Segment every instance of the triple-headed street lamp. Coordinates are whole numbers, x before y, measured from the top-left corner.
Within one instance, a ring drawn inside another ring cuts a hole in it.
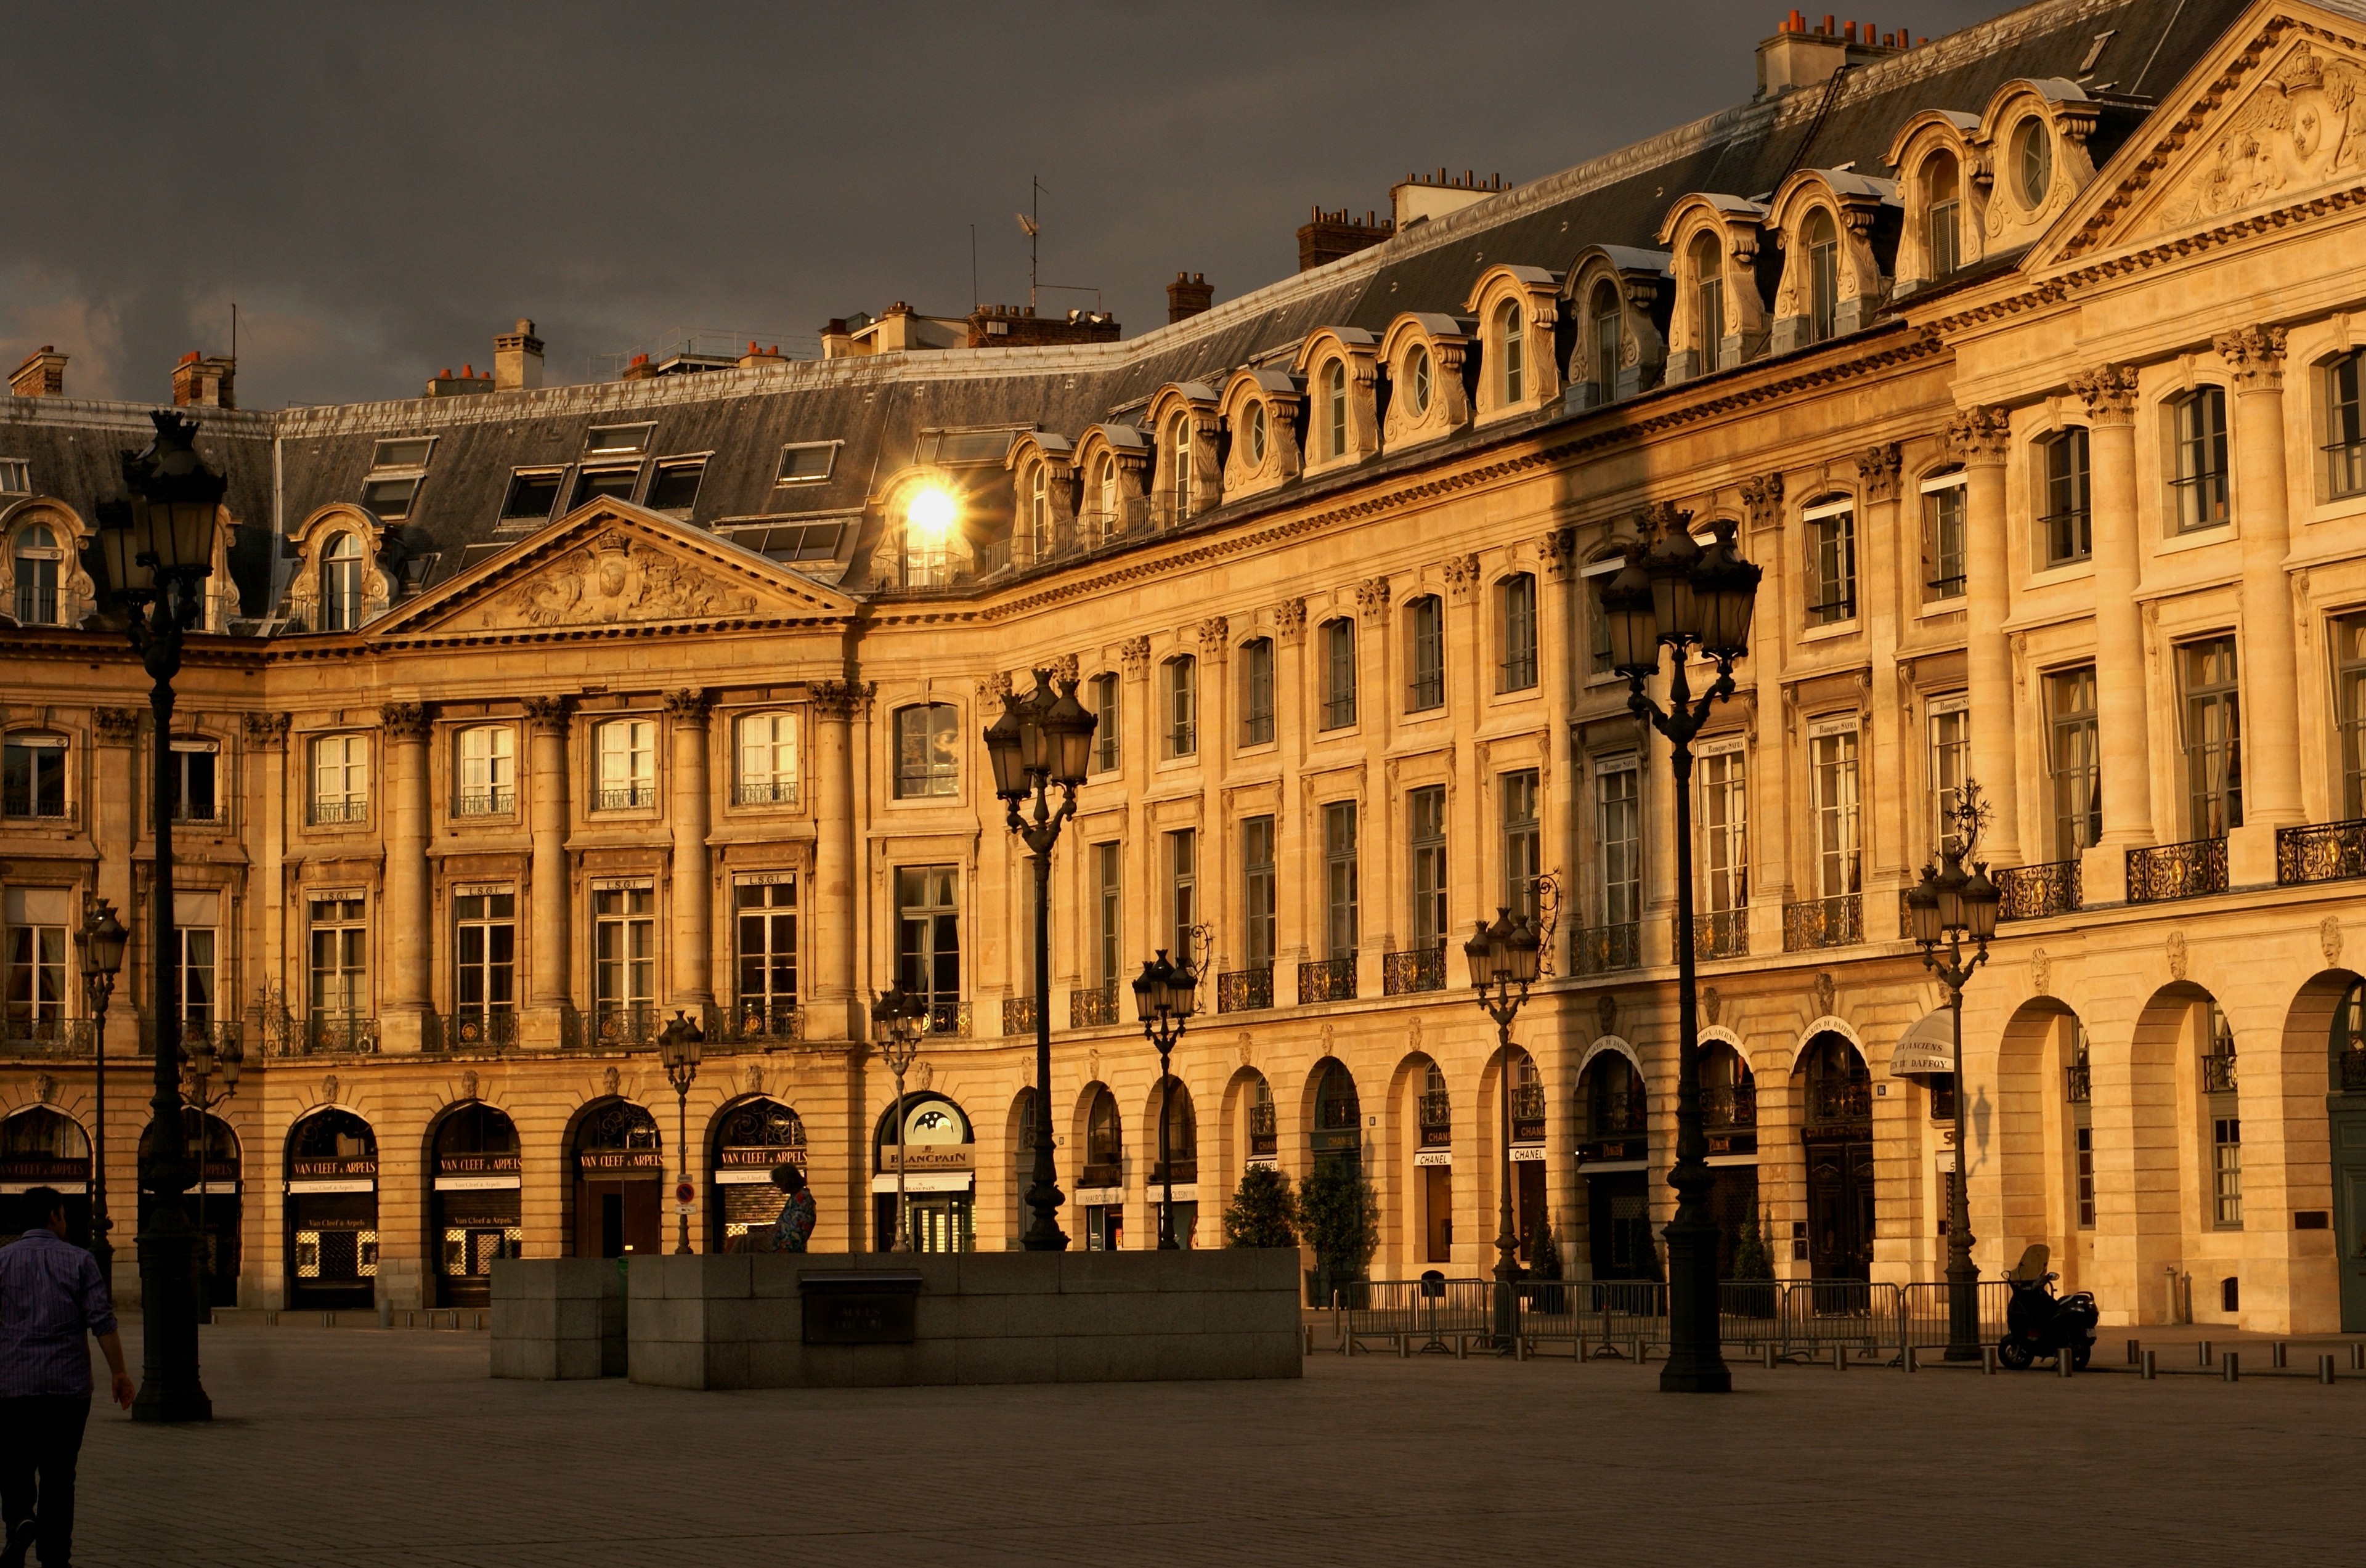
[[[1988,812],[1977,801],[1977,786],[1967,779],[1950,815],[1957,825],[1952,847],[1943,846],[1941,864],[1924,866],[1921,883],[1906,895],[1914,941],[1921,947],[1924,963],[1947,989],[1953,1046],[1955,1169],[1949,1190],[1948,1256],[1949,1342],[1944,1356],[1946,1360],[1974,1361],[1981,1359],[1977,1292],[1978,1271],[1970,1256],[1974,1239],[1968,1221],[1966,1103],[1963,1062],[1962,989],[1989,956],[1988,943],[1994,935],[2001,897],[1982,862],[1965,871]],[[1977,945],[1967,959],[1963,951],[1966,940]]]
[[[156,411],[154,441],[142,453],[123,455],[121,468],[128,499],[101,502],[96,514],[112,596],[152,682],[153,856],[149,924],[152,943],[153,1089],[151,1103],[155,1140],[147,1163],[152,1201],[138,1236],[143,1324],[142,1379],[131,1413],[136,1420],[209,1420],[211,1404],[199,1377],[195,1258],[201,1243],[184,1201],[192,1179],[179,1088],[180,1005],[174,881],[173,818],[176,805],[171,749],[175,676],[180,667],[185,634],[201,620],[200,581],[209,575],[225,479],[208,468],[192,446],[197,423],[171,411]]]
[[[1676,1159],[1668,1179],[1677,1193],[1676,1213],[1664,1231],[1668,1248],[1671,1352],[1659,1382],[1665,1392],[1730,1392],[1730,1372],[1722,1361],[1718,1294],[1718,1226],[1708,1201],[1714,1182],[1702,1123],[1694,922],[1690,744],[1718,702],[1733,694],[1732,664],[1744,654],[1762,569],[1737,553],[1732,521],[1717,521],[1706,549],[1690,534],[1690,513],[1668,506],[1653,509],[1645,526],[1659,538],[1629,545],[1625,565],[1598,590],[1615,670],[1630,682],[1629,709],[1669,739],[1674,782],[1679,1037]],[[1692,695],[1687,667],[1695,655],[1715,661],[1718,675],[1697,701]],[[1664,709],[1647,692],[1647,682],[1660,670],[1662,648],[1673,650]]]
[[[1499,1099],[1501,1109],[1499,1235],[1496,1239],[1498,1257],[1493,1271],[1493,1339],[1499,1351],[1511,1351],[1516,1328],[1515,1285],[1519,1276],[1518,1242],[1513,1208],[1511,1145],[1513,1133],[1512,1026],[1540,969],[1541,933],[1527,916],[1514,917],[1508,908],[1501,908],[1493,925],[1480,920],[1463,951],[1479,1003],[1498,1026],[1500,1052]]]
[[[210,1121],[212,1110],[235,1096],[243,1059],[242,1046],[232,1037],[217,1050],[208,1029],[184,1054],[184,1100],[196,1113],[197,1195],[197,1224],[199,1236],[197,1317],[201,1323],[212,1322],[211,1292],[217,1268],[216,1248],[206,1221],[206,1202],[210,1148]],[[208,1092],[218,1074],[223,1086],[219,1092]]]
[[[927,996],[907,992],[898,982],[887,992],[874,998],[871,1017],[879,1035],[882,1056],[896,1080],[896,1108],[895,1112],[896,1174],[896,1231],[889,1251],[910,1252],[906,1168],[906,1078],[929,1024],[930,1009]]]
[[[114,1252],[109,1235],[111,1224],[107,1203],[106,1065],[105,1037],[106,1016],[128,943],[128,934],[109,900],[96,899],[81,932],[82,970],[88,1012],[93,1021],[96,1081],[90,1190],[91,1198],[90,1248],[112,1293]]]
[[[1038,1114],[1032,1178],[1025,1198],[1035,1217],[1021,1243],[1027,1250],[1064,1251],[1069,1240],[1058,1226],[1056,1212],[1063,1201],[1056,1180],[1053,1145],[1050,1040],[1051,856],[1063,825],[1074,815],[1076,791],[1087,776],[1097,717],[1076,699],[1076,679],[1061,679],[1055,694],[1052,671],[1038,669],[1032,693],[1006,694],[1004,713],[984,733],[998,797],[1006,803],[1008,827],[1029,850],[1033,864],[1034,984]]]
[[[1167,950],[1161,949],[1154,961],[1145,962],[1132,987],[1144,1033],[1159,1054],[1161,1087],[1159,1162],[1164,1179],[1164,1197],[1158,1245],[1160,1250],[1177,1249],[1173,1225],[1173,1156],[1170,1145],[1172,1080],[1169,1066],[1170,1051],[1182,1036],[1196,1008],[1197,976],[1187,963],[1179,966],[1170,962]]]
[[[703,1055],[704,1026],[678,1010],[659,1034],[659,1056],[669,1080],[677,1092],[678,1116],[679,1178],[676,1190],[679,1233],[677,1255],[691,1253],[689,1224],[695,1190],[690,1173],[689,1152],[686,1133],[686,1101]]]

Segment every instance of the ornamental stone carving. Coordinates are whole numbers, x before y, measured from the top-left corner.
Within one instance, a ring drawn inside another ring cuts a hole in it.
[[[2275,325],[2261,325],[2217,334],[2213,343],[2216,352],[2228,367],[2237,390],[2281,391],[2287,329]]]
[[[603,1068],[603,1095],[613,1097],[618,1095],[620,1089],[620,1073],[617,1067],[611,1066]]]
[[[1467,601],[1480,579],[1480,564],[1478,556],[1473,553],[1448,557],[1444,564],[1444,575],[1456,602]]]
[[[2010,440],[2010,416],[2006,410],[1994,407],[1975,407],[1960,411],[1950,422],[1944,433],[1944,446],[1949,454],[1966,467],[1992,467],[2004,465]]]
[[[808,699],[816,713],[822,717],[842,721],[851,719],[867,705],[875,688],[873,683],[828,680],[810,682],[807,688]]]
[[[1077,654],[1070,653],[1060,656],[1054,660],[1053,669],[1056,677],[1064,682],[1080,680],[1080,661]]]
[[[1126,677],[1138,679],[1145,675],[1150,659],[1151,645],[1148,636],[1143,635],[1127,639],[1120,645],[1120,659]]]
[[[1831,972],[1818,972],[1813,983],[1813,996],[1816,1017],[1833,1016],[1836,998],[1836,983]]]
[[[1575,532],[1574,528],[1560,528],[1543,535],[1537,542],[1539,558],[1552,581],[1567,581],[1578,566]]]
[[[546,696],[529,696],[523,699],[522,705],[531,727],[538,730],[563,734],[568,728],[569,699],[564,696],[550,695]]]
[[[2135,366],[2105,366],[2092,372],[2077,373],[2069,378],[2069,389],[2084,401],[2090,423],[2099,426],[2132,425],[2138,388],[2138,374]]]
[[[1751,528],[1755,532],[1779,525],[1785,489],[1784,477],[1777,471],[1743,480],[1740,488]]]
[[[1606,991],[1598,996],[1596,1002],[1597,1031],[1598,1036],[1612,1036],[1617,1032],[1618,1005],[1615,994]]]
[[[462,1077],[460,1099],[464,1100],[474,1100],[479,1099],[479,1076],[474,1069],[464,1070]]]
[[[57,1079],[51,1075],[43,1073],[36,1076],[34,1082],[37,1102],[46,1105],[55,1101],[58,1088]]]
[[[1703,1013],[1707,1022],[1712,1026],[1718,1025],[1720,1020],[1722,1000],[1718,987],[1711,986],[1702,989],[1700,999]]]
[[[2320,947],[2327,965],[2338,964],[2343,946],[2343,938],[2338,918],[2328,915],[2320,922],[2318,931]]]
[[[99,707],[93,710],[94,723],[99,740],[113,744],[129,744],[132,739],[137,728],[138,714],[134,709],[119,707]],[[250,727],[254,718],[265,716],[248,716]],[[285,725],[284,717],[279,721]]]
[[[1357,587],[1356,593],[1359,614],[1368,619],[1385,620],[1390,603],[1391,592],[1389,580],[1384,576],[1363,580]]]
[[[2353,176],[2366,157],[2366,67],[2349,60],[2322,55],[2304,39],[2295,44],[2276,70],[2214,130],[2215,140],[2201,161],[2166,195],[2150,227],[2157,232],[2191,229],[2248,209],[2291,199],[2302,191]]]
[[[2030,963],[2030,979],[2033,991],[2041,995],[2051,994],[2051,985],[2050,959],[2045,950],[2040,947],[2034,952]]]
[[[1203,660],[1222,658],[1228,644],[1229,627],[1228,618],[1223,615],[1214,615],[1200,621],[1195,629],[1197,641]]]
[[[693,725],[704,725],[715,704],[715,697],[709,692],[702,688],[680,690],[663,694],[662,701],[666,713],[677,722]]]
[[[2187,939],[2181,930],[2172,930],[2166,939],[2166,952],[2168,966],[2173,979],[2183,982],[2187,977],[2189,965]]]
[[[1871,446],[1858,455],[1856,460],[1860,479],[1867,502],[1892,502],[1898,496],[1902,455],[1901,444],[1894,442]]]
[[[1302,637],[1306,622],[1306,605],[1303,597],[1291,597],[1281,602],[1272,610],[1276,635],[1285,641],[1294,642]]]
[[[332,1106],[336,1105],[339,1089],[339,1081],[336,1075],[329,1074],[324,1077],[321,1092],[321,1104]]]
[[[540,627],[711,618],[754,614],[760,606],[755,594],[712,581],[683,561],[644,545],[638,548],[623,534],[610,533],[563,558],[550,569],[499,596],[484,614],[485,624],[519,621]]]
[[[432,720],[424,705],[416,703],[387,703],[380,705],[380,724],[391,739],[408,742],[424,742],[432,731]]]
[[[1009,671],[997,671],[976,681],[975,684],[975,694],[983,701],[997,702],[1009,696],[1013,690],[1013,679]]]
[[[243,733],[249,744],[260,748],[270,748],[284,745],[290,728],[290,716],[285,713],[250,714],[242,716]]]

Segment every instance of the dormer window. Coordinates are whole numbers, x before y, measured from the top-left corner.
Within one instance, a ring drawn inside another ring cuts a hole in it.
[[[1498,313],[1498,345],[1502,367],[1501,385],[1504,400],[1506,406],[1518,403],[1525,397],[1525,340],[1520,307],[1517,301],[1508,301]]]
[[[2050,134],[2042,118],[2033,114],[2023,118],[2014,130],[2011,143],[2013,169],[2019,196],[2023,206],[2034,212],[2042,206],[2051,186],[2052,156]]]
[[[585,468],[580,470],[569,505],[570,511],[594,500],[606,499],[629,502],[637,484],[640,469],[637,463],[615,468]]]
[[[1335,460],[1348,454],[1348,411],[1347,380],[1344,361],[1334,359],[1326,366],[1324,376],[1326,441],[1325,457]]]
[[[27,460],[16,458],[0,458],[0,493],[29,493],[31,489],[29,478],[29,465]]]
[[[1594,343],[1594,375],[1600,400],[1608,401],[1617,397],[1617,381],[1621,353],[1622,313],[1617,286],[1606,280],[1594,289],[1591,310]]]
[[[776,484],[784,485],[821,481],[830,477],[839,443],[831,442],[793,444],[784,447],[776,479]]]
[[[564,474],[563,469],[514,471],[502,507],[500,519],[505,523],[547,519],[555,506]]]
[[[60,591],[63,555],[51,528],[36,522],[21,531],[14,543],[14,616],[20,624],[50,626],[60,623]]]
[[[1952,276],[1961,265],[1960,223],[1960,178],[1956,161],[1951,154],[1941,152],[1930,157],[1924,167],[1929,278],[1935,282]]]
[[[1407,380],[1411,412],[1416,419],[1426,416],[1432,397],[1434,369],[1431,355],[1425,347],[1415,344],[1407,356]]]
[[[654,425],[647,423],[591,428],[587,434],[584,450],[585,457],[593,459],[640,455],[647,450]]]
[[[1709,374],[1720,369],[1721,343],[1725,333],[1720,248],[1716,235],[1703,232],[1691,247],[1692,283],[1696,309],[1696,347],[1700,374]]]
[[[1191,420],[1188,414],[1177,416],[1170,424],[1168,441],[1174,499],[1174,520],[1178,523],[1191,515],[1193,508],[1194,473],[1193,456],[1194,442]]]
[[[1026,494],[1029,537],[1034,550],[1039,556],[1049,552],[1053,545],[1048,464],[1038,460],[1031,466]]]
[[[1808,299],[1808,342],[1820,342],[1834,335],[1839,299],[1839,243],[1836,226],[1830,213],[1820,209],[1811,212],[1804,227],[1803,239],[1806,253]]]
[[[662,461],[659,466],[649,487],[646,503],[650,510],[686,515],[693,511],[703,479],[706,459],[702,457],[685,459]]]
[[[409,515],[435,442],[434,437],[383,439],[375,443],[371,470],[365,482],[360,503],[384,520],[400,520]]]
[[[324,631],[350,631],[358,628],[362,613],[365,557],[360,538],[351,531],[342,531],[333,536],[323,551],[321,569],[321,596]]]
[[[1265,463],[1268,446],[1268,417],[1266,405],[1261,400],[1250,402],[1246,418],[1246,447],[1251,468],[1261,468]]]

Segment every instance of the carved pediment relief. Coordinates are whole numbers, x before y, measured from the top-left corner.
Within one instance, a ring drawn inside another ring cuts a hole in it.
[[[683,561],[620,533],[603,534],[494,597],[477,613],[479,625],[558,626],[712,619],[759,614],[759,596],[741,586],[722,581]]]

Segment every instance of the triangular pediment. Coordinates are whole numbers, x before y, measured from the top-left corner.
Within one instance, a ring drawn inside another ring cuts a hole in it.
[[[546,635],[626,627],[776,623],[833,618],[852,613],[855,604],[844,594],[727,540],[628,503],[602,499],[589,503],[368,626],[372,638]]]
[[[2114,157],[2028,263],[2034,268],[2148,247],[2302,204],[2334,191],[2366,187],[2366,19],[2314,6],[2276,5],[2257,7],[2241,20],[2162,102],[2153,118]]]

